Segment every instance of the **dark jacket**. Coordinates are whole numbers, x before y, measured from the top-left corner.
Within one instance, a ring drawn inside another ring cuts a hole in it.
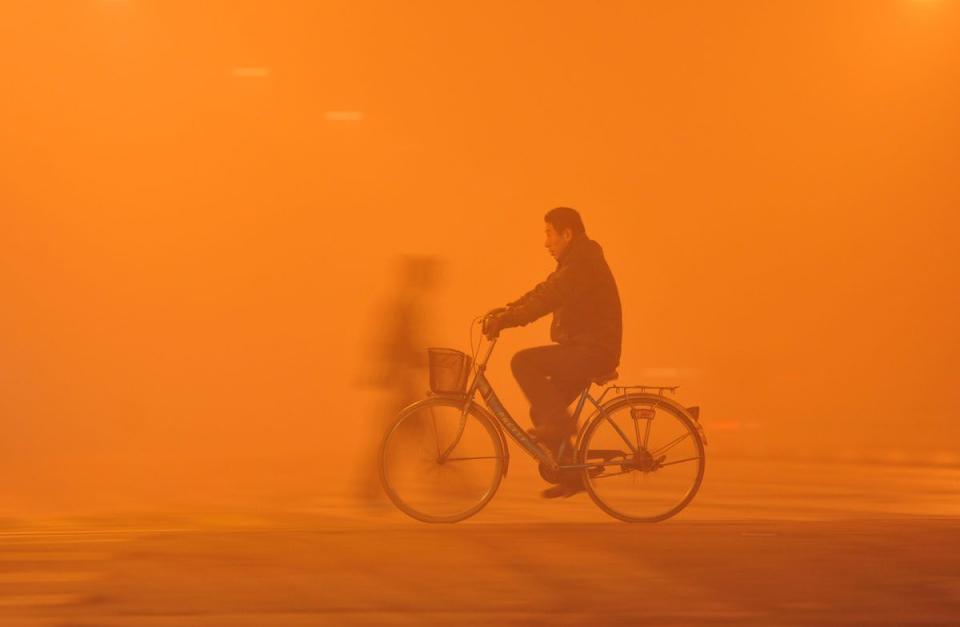
[[[621,305],[615,280],[606,262],[600,245],[584,236],[576,236],[558,260],[556,269],[541,283],[517,300],[508,304],[507,309],[500,317],[501,328],[526,325],[551,312],[554,314],[551,326],[551,339],[560,344],[582,345],[600,349],[612,358],[612,367],[618,366],[621,353],[622,331]]]

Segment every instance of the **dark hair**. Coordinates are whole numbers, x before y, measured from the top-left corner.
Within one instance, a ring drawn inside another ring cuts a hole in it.
[[[574,209],[567,207],[556,207],[545,214],[544,220],[552,225],[559,234],[565,229],[569,228],[574,236],[585,235],[585,229],[580,214]]]

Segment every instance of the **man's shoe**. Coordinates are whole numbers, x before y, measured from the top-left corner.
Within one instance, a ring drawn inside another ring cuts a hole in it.
[[[542,498],[550,499],[564,497],[569,497],[576,492],[571,492],[569,487],[562,484],[558,484],[545,489],[541,493]]]
[[[572,479],[564,479],[560,484],[552,486],[543,490],[540,495],[544,498],[557,498],[562,497],[567,498],[584,490],[583,482],[579,475]]]

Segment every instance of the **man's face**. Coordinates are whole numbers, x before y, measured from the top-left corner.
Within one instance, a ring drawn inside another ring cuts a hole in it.
[[[569,229],[562,229],[562,232],[558,232],[548,221],[545,225],[545,246],[553,257],[558,260],[569,244],[572,238],[572,231]]]

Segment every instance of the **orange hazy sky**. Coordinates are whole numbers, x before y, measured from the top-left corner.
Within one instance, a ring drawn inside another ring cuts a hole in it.
[[[392,290],[392,264],[399,254],[430,254],[444,259],[444,279],[428,334],[432,342],[467,349],[470,318],[520,295],[552,269],[542,245],[542,213],[561,203],[581,210],[590,236],[602,244],[621,290],[625,320],[623,381],[679,382],[681,400],[701,404],[714,455],[792,451],[888,449],[941,457],[958,452],[959,261],[956,250],[960,192],[960,5],[945,0],[741,2],[219,2],[91,0],[45,3],[15,0],[0,7],[0,286],[0,416],[5,424],[0,460],[10,495],[35,488],[52,499],[104,491],[143,495],[151,485],[194,477],[239,484],[347,475],[356,452],[369,437],[370,392],[360,386],[377,304]],[[547,340],[546,321],[504,335],[490,374],[518,419],[527,412],[506,365],[511,351]]]

